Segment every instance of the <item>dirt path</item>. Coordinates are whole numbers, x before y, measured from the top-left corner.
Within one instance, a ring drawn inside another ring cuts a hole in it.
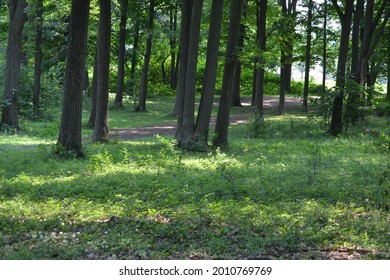
[[[119,129],[111,130],[112,138],[124,141],[136,139],[157,135],[171,135],[175,134],[177,122],[171,122],[169,123],[159,124],[155,126],[138,127]],[[248,117],[251,116],[252,107],[250,105],[251,101],[250,98],[242,98],[242,105],[247,109],[245,114],[232,114],[230,118],[230,124],[233,125],[244,124],[248,122]],[[264,98],[264,109],[267,114],[276,114],[278,109],[279,97],[269,96]],[[302,103],[300,98],[286,97],[285,102],[285,108],[287,112],[301,109]],[[212,118],[210,122],[210,126],[213,127],[215,126],[216,119]]]

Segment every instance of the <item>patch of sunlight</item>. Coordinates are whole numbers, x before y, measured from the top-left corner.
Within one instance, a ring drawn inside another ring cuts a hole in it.
[[[2,145],[3,146],[6,146],[10,148],[12,148],[12,146],[35,146],[41,144],[49,144],[53,143],[46,140],[29,136],[11,135],[1,135],[0,140],[0,149]]]
[[[23,196],[18,196],[12,199],[3,201],[0,204],[0,208],[2,208],[2,216],[18,220],[30,220],[43,221],[55,219],[69,219],[73,221],[80,222],[96,221],[114,216],[118,216],[123,214],[125,206],[120,203],[114,203],[110,201],[103,202],[105,203],[84,199],[63,198],[65,199],[49,199],[45,201],[35,201]]]

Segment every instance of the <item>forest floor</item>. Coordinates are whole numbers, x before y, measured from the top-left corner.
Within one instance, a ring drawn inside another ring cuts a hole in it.
[[[301,98],[286,98],[286,116],[277,116],[278,97],[265,97],[265,121],[256,124],[249,96],[242,98],[242,107],[232,107],[229,134],[229,150],[210,149],[206,152],[189,152],[176,149],[172,136],[175,132],[176,121],[169,114],[175,102],[174,96],[149,98],[147,113],[134,112],[132,99],[128,101],[123,109],[110,111],[110,124],[113,141],[96,144],[90,143],[91,128],[83,127],[85,158],[79,160],[56,146],[60,108],[53,105],[47,115],[53,117],[37,122],[21,118],[22,133],[18,134],[0,133],[0,260],[50,259],[67,260],[111,259],[132,260],[182,260],[186,259],[217,260],[273,259],[280,260],[338,259],[389,260],[390,256],[389,190],[390,182],[390,145],[388,116],[370,115],[365,123],[350,127],[338,137],[331,137],[324,132],[328,125],[314,103],[310,104],[310,114],[302,112]],[[212,116],[216,117],[218,101],[216,99]],[[86,103],[84,116],[88,116],[90,104]]]
[[[152,126],[148,126],[136,127],[128,128],[116,129],[112,131],[115,138],[119,138],[120,140],[125,141],[158,135],[173,135],[176,130],[177,122],[170,122]],[[241,102],[242,106],[247,109],[245,114],[231,114],[230,119],[230,125],[244,124],[248,123],[248,118],[252,116],[253,108],[251,105],[251,97],[242,97]],[[264,96],[264,109],[267,114],[277,114],[279,101],[279,97],[275,96]],[[295,97],[286,97],[285,102],[285,108],[287,112],[301,110],[302,104],[302,99]],[[216,118],[214,116],[210,121],[210,126],[214,127],[216,122]],[[213,105],[218,105],[218,101],[217,98]]]

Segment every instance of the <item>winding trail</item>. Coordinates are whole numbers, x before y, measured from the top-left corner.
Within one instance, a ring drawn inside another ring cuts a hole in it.
[[[119,129],[115,129],[111,131],[112,138],[120,140],[125,141],[158,135],[171,135],[175,134],[177,122],[170,122],[168,123],[160,124],[153,126],[136,127]],[[243,114],[232,114],[230,117],[230,125],[235,125],[244,124],[248,123],[248,119],[252,114],[253,109],[250,98],[246,97],[241,99],[241,103],[245,109]],[[275,96],[268,96],[264,98],[264,109],[266,114],[276,114],[278,109],[279,98]],[[302,102],[300,98],[290,97],[286,97],[285,102],[285,108],[287,112],[296,110],[300,110],[302,106]],[[210,124],[211,128],[215,126],[216,118],[211,118]],[[217,107],[218,102],[214,103]]]

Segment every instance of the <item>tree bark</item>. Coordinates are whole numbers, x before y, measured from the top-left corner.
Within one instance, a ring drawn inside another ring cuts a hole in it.
[[[182,126],[177,128],[181,133],[178,143],[179,147],[185,149],[190,149],[192,144],[192,139],[194,131],[194,119],[196,84],[196,75],[199,43],[201,19],[203,0],[198,0],[193,2],[192,14],[190,32],[189,46],[188,51],[188,58],[186,76],[185,89],[184,100],[183,117]]]
[[[192,10],[193,0],[182,0],[181,11],[181,28],[180,39],[179,62],[179,76],[177,94],[176,99],[175,106],[171,115],[178,118],[178,127],[176,132],[175,139],[178,141],[180,137],[180,129],[182,125],[183,119],[184,101],[185,91],[186,77],[188,57],[189,39],[190,39],[189,35],[190,31],[191,23]]]
[[[218,63],[221,31],[223,12],[223,6],[224,0],[213,0],[211,13],[210,24],[208,39],[205,73],[204,75],[202,93],[199,108],[193,139],[201,146],[206,147],[208,146],[208,137],[209,125],[211,116],[214,97]]]
[[[313,1],[309,0],[308,5],[308,10],[307,29],[306,48],[305,69],[304,91],[303,98],[303,111],[306,112],[308,111],[308,106],[309,86],[311,58],[311,41],[312,23],[312,19]]]
[[[281,61],[280,72],[280,87],[279,106],[278,113],[281,115],[285,114],[285,92],[291,92],[291,77],[292,71],[293,49],[292,36],[294,32],[294,27],[296,15],[296,10],[297,0],[288,1],[286,0],[281,1],[282,11],[282,16],[283,28],[282,33],[281,52],[281,56],[280,63]]]
[[[22,56],[22,50],[23,30],[25,22],[27,18],[25,12],[27,5],[26,0],[9,0],[9,11],[10,19],[6,61],[4,88],[4,103],[2,111],[2,118],[0,126],[1,129],[7,128],[11,128],[17,131],[20,131],[19,122],[19,106],[18,101],[19,97],[20,67]]]
[[[119,35],[118,58],[118,78],[117,83],[116,96],[114,102],[114,108],[122,108],[123,106],[124,81],[125,77],[125,65],[126,43],[126,28],[127,20],[128,4],[128,0],[121,0],[120,3],[121,16],[120,25]]]
[[[346,67],[348,57],[349,41],[349,34],[350,36],[352,18],[353,8],[354,1],[347,1],[346,4],[344,14],[341,10],[336,0],[331,0],[337,12],[338,12],[341,23],[341,34],[339,51],[337,69],[336,83],[337,93],[333,101],[332,111],[332,115],[330,127],[328,131],[331,135],[335,136],[339,135],[342,131],[343,127],[343,101],[345,92],[346,78]]]
[[[35,40],[35,55],[34,78],[33,102],[33,108],[34,116],[39,116],[40,106],[41,80],[42,70],[42,25],[43,17],[42,19],[43,13],[43,1],[37,1],[36,14],[36,20],[35,33],[36,31]]]
[[[93,74],[92,83],[91,100],[91,104],[90,115],[88,123],[88,125],[90,128],[94,128],[96,116],[97,95],[97,73],[98,69],[97,64],[97,45],[96,47],[94,63]]]
[[[135,93],[134,86],[135,88],[135,72],[137,64],[138,46],[139,39],[140,27],[138,20],[135,24],[134,37],[133,42],[133,46],[131,62],[130,79],[130,93],[134,95]]]
[[[353,91],[349,92],[347,107],[347,121],[349,121],[353,124],[356,124],[360,116],[364,118],[359,111],[359,104],[364,105],[366,98],[364,92],[364,88],[367,82],[368,64],[379,39],[383,32],[390,14],[390,8],[387,12],[384,17],[381,25],[378,30],[376,30],[382,15],[389,3],[389,0],[383,0],[379,8],[375,17],[374,16],[374,11],[375,5],[374,0],[367,0],[366,7],[364,13],[364,30],[362,35],[362,39],[359,56],[354,58],[352,71],[354,71],[354,80],[360,87],[359,92]],[[363,14],[364,3],[357,2],[363,7],[357,7],[356,11]],[[355,52],[359,50],[360,49],[356,49]]]
[[[240,95],[241,85],[241,80],[242,64],[239,57],[237,55],[237,58],[235,66],[235,72],[233,86],[232,97],[232,99],[231,106],[242,107]],[[240,25],[240,32],[238,44],[236,51],[237,52],[239,53],[243,51],[245,39],[246,26],[243,22]],[[242,17],[245,19],[247,15],[247,1],[245,0],[243,2],[243,8]]]
[[[170,33],[171,31],[170,40],[170,54],[171,58],[170,73],[170,87],[172,90],[176,90],[177,86],[176,65],[176,55],[177,57],[176,49],[177,41],[176,37],[177,27],[177,3],[176,1],[173,12],[171,9],[170,14]]]
[[[97,89],[96,110],[96,114],[94,128],[92,135],[92,142],[104,142],[109,141],[109,126],[108,111],[109,89],[109,76],[110,54],[111,28],[111,0],[100,0],[100,5],[99,28],[98,35],[97,58]]]
[[[68,42],[67,57],[65,74],[64,91],[62,107],[62,113],[58,139],[58,145],[62,146],[65,150],[73,153],[78,157],[83,157],[82,142],[82,126],[83,72],[85,65],[87,46],[88,25],[90,1],[88,0],[82,1],[72,0],[72,5],[70,19],[69,37]]]
[[[323,49],[322,56],[323,54],[322,61],[322,71],[323,69],[322,78],[322,87],[321,104],[324,104],[325,100],[326,90],[326,85],[327,65],[327,23],[328,9],[328,5],[327,0],[325,0],[324,5],[324,14],[323,33]]]
[[[264,89],[265,61],[263,57],[263,53],[266,49],[266,26],[267,4],[267,0],[256,0],[257,8],[257,41],[258,47],[261,53],[261,55],[256,58],[258,66],[255,76],[255,103],[257,115],[259,117],[262,119],[264,114],[263,102],[264,94]]]
[[[230,108],[234,73],[235,64],[236,58],[237,60],[235,49],[238,44],[240,29],[240,23],[243,4],[243,0],[232,0],[231,5],[229,29],[225,63],[224,68],[224,73],[220,98],[217,119],[215,130],[216,136],[213,142],[214,146],[219,147],[222,149],[226,149],[229,147],[228,142],[228,132],[230,112]]]
[[[154,10],[155,0],[151,0],[149,6],[149,15],[148,13],[149,18],[147,28],[148,35],[147,35],[145,55],[144,56],[144,62],[141,75],[140,84],[140,94],[138,104],[134,110],[140,112],[145,112],[146,110],[147,89],[148,83],[149,66],[150,62],[152,47],[153,32]]]

